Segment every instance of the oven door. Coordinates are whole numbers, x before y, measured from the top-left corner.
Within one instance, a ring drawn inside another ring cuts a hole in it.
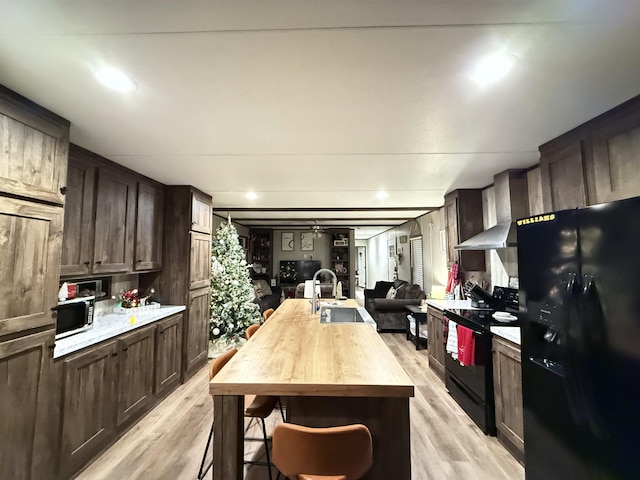
[[[488,392],[488,386],[493,384],[492,377],[491,340],[491,335],[487,332],[481,332],[473,330],[475,345],[475,365],[462,366],[458,360],[454,360],[450,353],[446,353],[445,358],[445,370],[455,377],[464,387],[472,392],[483,402],[487,403],[490,396],[492,399],[492,391]]]

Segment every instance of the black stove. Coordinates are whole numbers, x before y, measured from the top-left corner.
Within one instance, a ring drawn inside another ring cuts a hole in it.
[[[492,346],[492,335],[489,327],[496,326],[519,326],[520,322],[518,314],[518,291],[507,287],[495,287],[493,296],[482,290],[480,295],[487,308],[481,309],[457,309],[445,310],[444,314],[447,319],[472,330],[475,346],[474,360],[473,365],[463,365],[452,357],[450,353],[445,351],[445,383],[449,393],[482,430],[485,434],[496,435],[494,394],[493,389]],[[497,312],[507,312],[517,318],[509,321],[500,321],[493,316]],[[478,294],[477,290],[469,295]]]

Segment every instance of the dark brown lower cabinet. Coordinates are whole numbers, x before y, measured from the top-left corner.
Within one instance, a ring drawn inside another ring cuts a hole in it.
[[[174,388],[180,384],[182,360],[182,336],[183,314],[178,314],[158,322],[156,332],[155,367],[155,380],[154,391],[156,395],[163,396]]]
[[[444,379],[445,373],[444,361],[445,351],[443,340],[444,338],[444,316],[443,312],[429,305],[427,315],[428,346],[429,362],[429,367],[434,370],[439,377]]]
[[[117,387],[117,409],[116,418],[118,427],[136,418],[146,411],[153,400],[154,380],[154,345],[156,325],[136,330],[132,333],[121,336],[118,340],[118,364]]]
[[[185,331],[183,349],[183,371],[184,369],[183,381],[188,378],[206,363],[208,354],[209,334],[210,288],[204,288],[189,292],[189,301],[184,325]]]
[[[63,359],[64,367],[64,386],[62,408],[62,425],[60,459],[60,478],[69,478],[105,447],[115,436],[115,382],[117,371],[117,341],[111,341],[91,348],[81,353],[71,355]]]
[[[55,442],[49,438],[49,424],[47,403],[50,399],[49,376],[54,336],[52,329],[44,332],[24,336],[16,339],[0,342],[0,478],[16,480],[47,479],[53,478],[52,460],[55,454],[50,451]]]
[[[498,440],[510,451],[519,462],[524,463],[523,414],[521,355],[520,346],[494,335],[493,340],[493,358],[494,380],[495,408]]]

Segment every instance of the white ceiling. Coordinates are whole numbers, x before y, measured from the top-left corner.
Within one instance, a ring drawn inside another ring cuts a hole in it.
[[[489,186],[493,175],[507,168],[528,167],[538,162],[537,146],[640,93],[640,3],[636,0],[471,0],[467,1],[343,0],[152,0],[0,0],[0,83],[71,120],[71,141],[166,184],[192,184],[213,196],[215,210],[225,217],[228,209],[267,208],[281,211],[232,211],[232,217],[242,223],[280,226],[313,223],[378,227],[356,231],[360,238],[366,237],[441,205],[447,190]],[[480,89],[469,78],[477,59],[498,49],[517,58],[509,77]],[[104,89],[93,76],[102,64],[121,68],[139,85],[135,93],[123,94]],[[380,188],[390,193],[384,202],[374,197]],[[258,193],[257,201],[244,199],[249,189]]]

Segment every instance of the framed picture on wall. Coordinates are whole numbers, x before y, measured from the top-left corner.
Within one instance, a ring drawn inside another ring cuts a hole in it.
[[[313,233],[311,232],[303,232],[300,234],[301,240],[301,250],[304,251],[313,251],[314,249],[314,244]]]
[[[281,250],[284,251],[293,251],[294,249],[294,233],[292,232],[282,232],[281,235]]]

